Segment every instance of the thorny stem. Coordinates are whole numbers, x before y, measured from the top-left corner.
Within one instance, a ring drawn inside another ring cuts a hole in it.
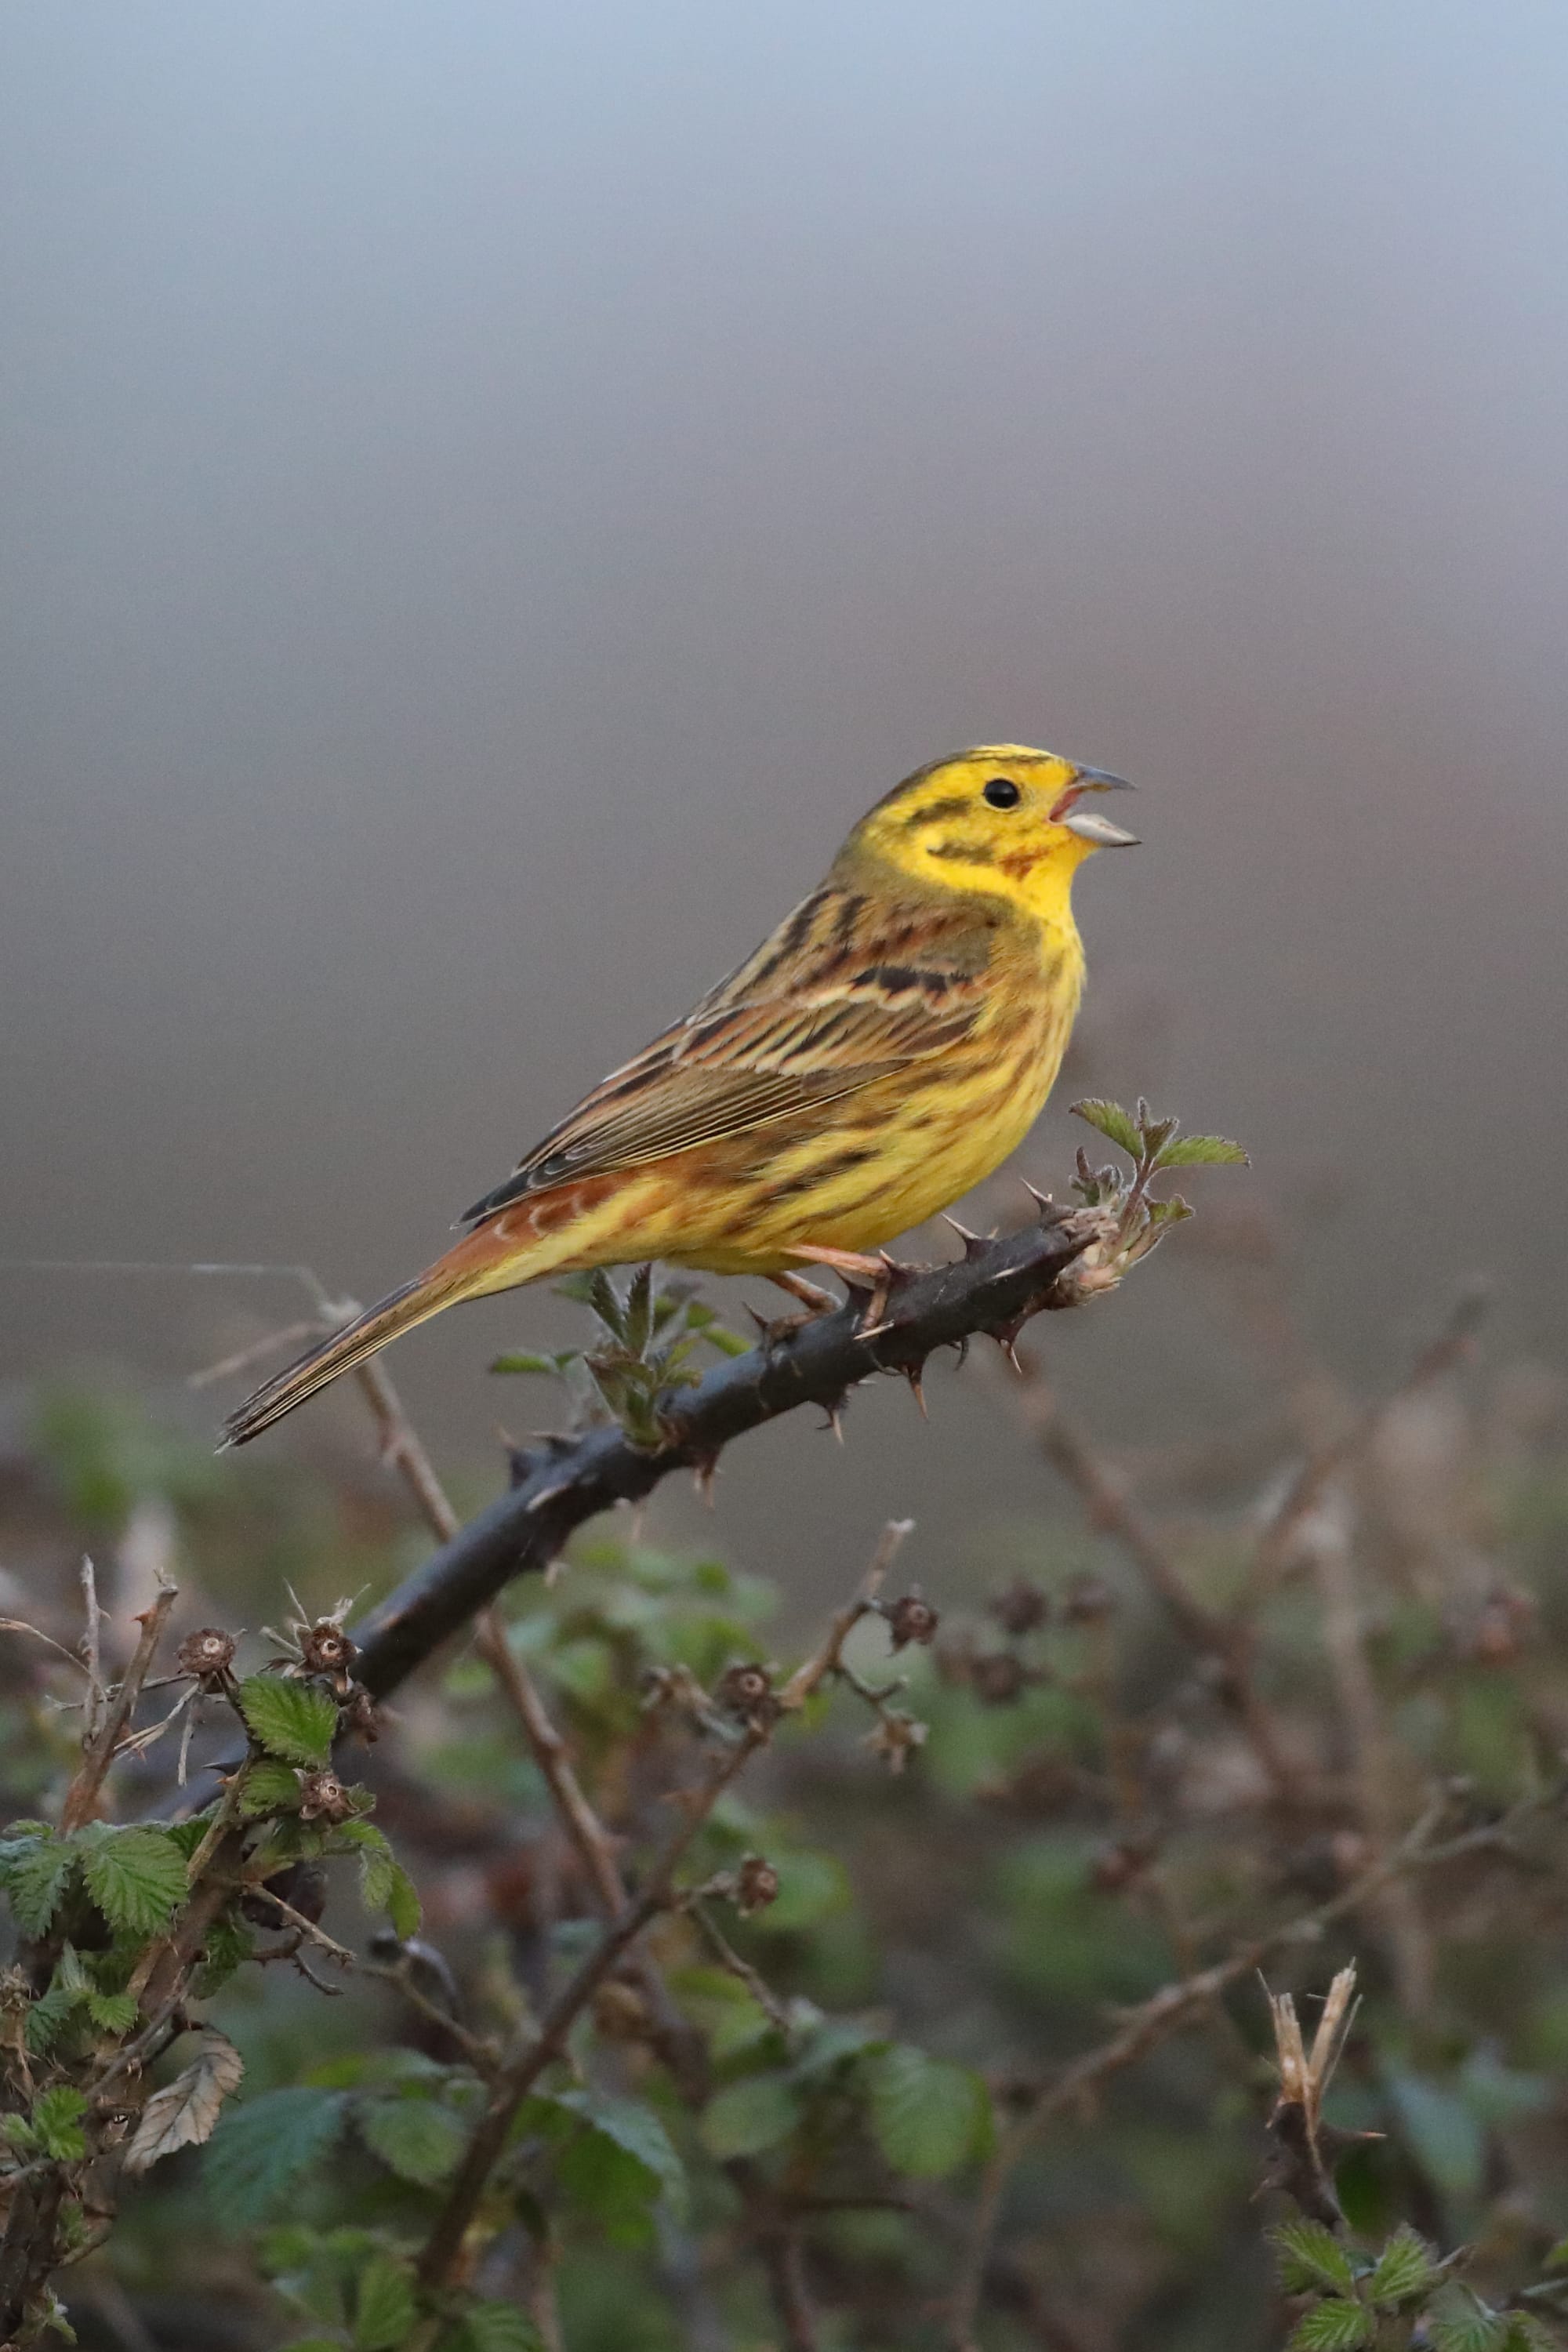
[[[383,1696],[520,1574],[542,1569],[560,1554],[573,1529],[619,1501],[639,1501],[673,1471],[702,1467],[736,1437],[805,1403],[830,1404],[872,1373],[916,1370],[933,1350],[987,1330],[1005,1338],[1033,1312],[1077,1304],[1076,1261],[1101,1234],[1103,1219],[1091,1213],[1051,1213],[1051,1220],[991,1244],[956,1263],[912,1274],[891,1293],[888,1318],[873,1334],[864,1334],[855,1306],[819,1318],[776,1345],[760,1347],[710,1370],[699,1386],[667,1401],[667,1440],[655,1450],[635,1444],[617,1428],[597,1428],[548,1454],[519,1459],[516,1486],[464,1527],[355,1629],[360,1675],[373,1693]]]
[[[61,1835],[69,1835],[94,1816],[101,1789],[120,1739],[131,1717],[153,1663],[167,1618],[179,1594],[174,1585],[163,1581],[152,1607],[139,1615],[140,1633],[132,1656],[105,1710],[100,1726],[86,1744],[82,1760],[66,1795],[60,1823]]]

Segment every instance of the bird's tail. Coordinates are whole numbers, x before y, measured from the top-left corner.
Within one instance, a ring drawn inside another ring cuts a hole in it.
[[[536,1268],[526,1263],[529,1254],[491,1226],[468,1234],[429,1268],[346,1323],[263,1384],[226,1421],[220,1451],[247,1443],[338,1377],[361,1364],[393,1339],[455,1303],[527,1278]]]

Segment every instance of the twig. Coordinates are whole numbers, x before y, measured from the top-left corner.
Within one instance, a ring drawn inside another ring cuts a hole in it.
[[[1254,1557],[1250,1583],[1255,1600],[1264,1598],[1289,1567],[1303,1520],[1314,1511],[1338,1476],[1369,1449],[1399,1405],[1464,1360],[1486,1303],[1484,1294],[1472,1289],[1458,1298],[1443,1330],[1420,1351],[1403,1381],[1338,1438],[1309,1457],[1260,1536]]]
[[[1046,1457],[1080,1496],[1092,1527],[1118,1542],[1194,1649],[1223,1669],[1218,1693],[1236,1712],[1273,1788],[1283,1796],[1292,1793],[1299,1775],[1279,1744],[1274,1723],[1258,1697],[1252,1675],[1249,1629],[1212,1611],[1195,1598],[1157,1532],[1102,1462],[1087,1438],[1062,1412],[1054,1390],[1033,1357],[1021,1359],[1026,1380],[1022,1399],[1023,1415]]]
[[[781,2035],[789,2035],[790,2019],[783,2003],[756,1969],[735,1950],[700,1901],[693,1900],[687,1905],[687,1915],[693,1920],[721,1968],[739,1980]]]
[[[66,1795],[60,1823],[62,1834],[68,1835],[93,1817],[104,1780],[152,1664],[166,1621],[177,1597],[177,1587],[163,1581],[151,1608],[139,1615],[140,1635],[130,1663],[106,1709],[98,1731],[86,1742],[83,1759]]]
[[[543,2017],[537,2032],[502,2065],[452,2187],[419,2258],[416,2273],[427,2294],[450,2284],[465,2236],[504,2147],[515,2114],[546,2068],[561,2054],[574,2022],[621,1956],[672,1901],[674,1877],[719,1799],[768,1736],[766,1728],[752,1724],[710,1772],[706,1780],[684,1808],[685,1817],[668,1842],[640,1896],[614,1920]]]
[[[781,1709],[797,1712],[829,1676],[847,1673],[841,1655],[849,1634],[866,1616],[876,1612],[880,1590],[900,1547],[915,1525],[911,1519],[887,1522],[857,1597],[834,1617],[824,1643],[792,1675],[777,1695]]]
[[[1132,2063],[1274,1955],[1295,1945],[1315,1942],[1325,1928],[1363,1906],[1394,1877],[1414,1868],[1431,1868],[1484,1850],[1506,1850],[1514,1825],[1561,1801],[1562,1790],[1554,1789],[1526,1800],[1502,1819],[1436,1843],[1432,1835],[1448,1807],[1446,1794],[1428,1806],[1398,1843],[1334,1896],[1260,1936],[1248,1939],[1212,1966],[1165,1986],[1128,2015],[1115,2034],[1064,2068],[1002,2135],[984,2171],[973,2222],[952,2307],[950,2341],[955,2352],[975,2352],[974,2326],[1003,2198],[1014,2168],[1040,2131],[1057,2116],[1088,2099],[1108,2078]]]
[[[861,1335],[858,1308],[851,1306],[713,1369],[697,1388],[665,1399],[668,1441],[655,1450],[637,1446],[617,1428],[601,1428],[516,1463],[517,1485],[468,1524],[353,1630],[362,1677],[377,1696],[389,1691],[520,1573],[542,1569],[557,1557],[574,1528],[617,1502],[641,1500],[669,1473],[707,1464],[732,1439],[805,1403],[829,1404],[874,1372],[918,1370],[933,1349],[986,1331],[1006,1336],[1032,1313],[1072,1303],[1077,1294],[1063,1278],[1101,1229],[1092,1213],[1060,1217],[1059,1221],[1030,1227],[954,1264],[913,1276],[893,1292],[884,1325],[870,1337]]]
[[[95,1567],[89,1554],[84,1553],[80,1571],[85,1619],[82,1653],[88,1677],[88,1696],[85,1707],[83,1729],[84,1743],[95,1738],[100,1729],[106,1697],[102,1675],[101,1642],[103,1613],[98,1599]]]

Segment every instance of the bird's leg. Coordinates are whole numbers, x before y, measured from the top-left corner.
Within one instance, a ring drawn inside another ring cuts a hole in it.
[[[788,1270],[781,1270],[767,1276],[772,1283],[795,1299],[806,1309],[807,1319],[836,1311],[839,1302],[831,1293],[797,1273]]]

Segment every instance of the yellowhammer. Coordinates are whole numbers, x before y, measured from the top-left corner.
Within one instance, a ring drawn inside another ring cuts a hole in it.
[[[827,876],[750,959],[634,1059],[607,1077],[466,1216],[472,1230],[431,1266],[265,1383],[226,1423],[226,1443],[241,1444],[399,1334],[450,1305],[556,1273],[652,1259],[728,1273],[757,1273],[821,1304],[792,1267],[848,1263],[950,1204],[996,1168],[1026,1134],[1053,1085],[1080,997],[1084,958],[1069,900],[1073,872],[1095,848],[1134,841],[1085,799],[1123,786],[1122,780],[1028,747],[991,744],[921,769],[879,802],[851,833]]]

